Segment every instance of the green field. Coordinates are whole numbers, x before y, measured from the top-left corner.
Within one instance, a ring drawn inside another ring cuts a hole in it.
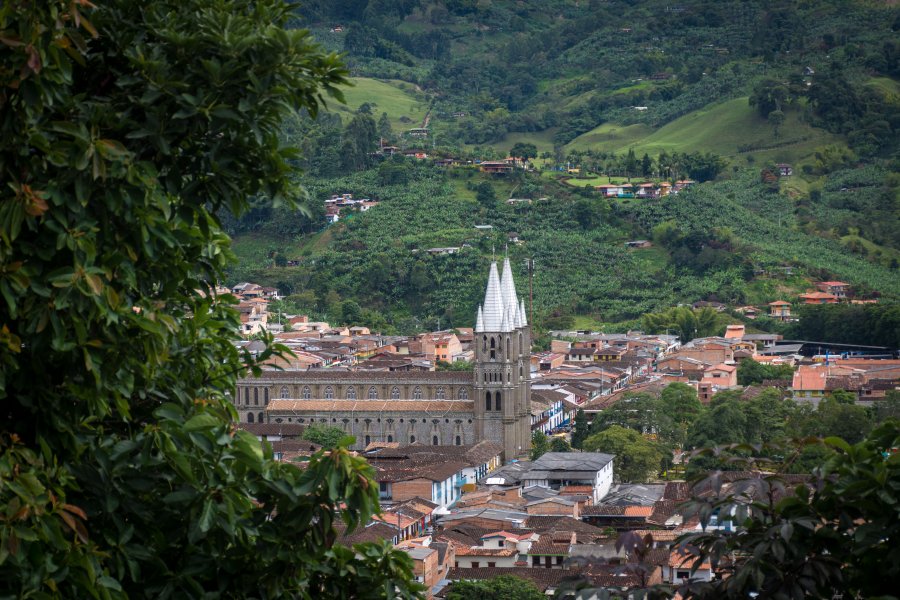
[[[373,115],[377,119],[383,111],[387,113],[396,132],[401,132],[411,128],[420,126],[427,112],[427,101],[420,97],[414,84],[396,80],[380,80],[356,77],[351,79],[354,85],[343,89],[347,105],[342,105],[333,101],[328,104],[329,108],[343,115],[349,115],[354,112],[365,102],[373,106]]]
[[[679,118],[655,130],[646,125],[638,124],[627,126],[606,123],[580,136],[568,145],[569,149],[593,149],[623,153],[632,147],[638,155],[646,152],[653,156],[661,152],[712,152],[734,160],[744,160],[751,154],[756,161],[800,162],[811,156],[816,148],[839,141],[836,136],[810,126],[800,120],[798,110],[787,111],[785,124],[780,128],[777,137],[773,128],[749,106],[747,96],[716,104],[712,104]],[[743,146],[751,146],[750,151],[741,151]]]

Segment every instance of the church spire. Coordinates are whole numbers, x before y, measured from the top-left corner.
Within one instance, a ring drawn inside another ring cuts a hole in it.
[[[484,331],[491,332],[496,332],[501,330],[504,314],[504,304],[501,289],[501,285],[496,262],[492,262],[490,269],[488,282],[483,304],[483,325]]]
[[[485,331],[484,327],[484,323],[482,307],[480,304],[477,312],[477,316],[475,330],[476,333],[480,333]]]
[[[519,309],[521,324],[520,326],[524,327],[528,325],[527,314],[523,298],[520,303]]]
[[[504,309],[517,309],[518,302],[510,262],[508,256],[504,260],[502,278],[501,276],[500,284]]]

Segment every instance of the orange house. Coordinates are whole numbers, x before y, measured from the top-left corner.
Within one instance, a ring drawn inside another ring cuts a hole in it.
[[[804,304],[808,305],[815,304],[834,304],[839,302],[838,298],[834,294],[823,292],[810,292],[799,296],[799,298],[803,300]]]

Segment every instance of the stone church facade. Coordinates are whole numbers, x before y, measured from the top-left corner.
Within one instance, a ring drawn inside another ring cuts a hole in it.
[[[234,402],[242,422],[317,423],[340,427],[356,438],[355,449],[362,449],[372,442],[418,443],[428,445],[470,445],[486,439],[503,445],[505,458],[510,459],[528,452],[531,440],[530,385],[530,358],[531,336],[524,305],[517,297],[510,265],[506,258],[501,277],[496,263],[491,264],[484,301],[478,309],[475,331],[475,364],[472,372],[384,372],[311,370],[307,371],[263,371],[259,377],[249,377],[238,381]]]

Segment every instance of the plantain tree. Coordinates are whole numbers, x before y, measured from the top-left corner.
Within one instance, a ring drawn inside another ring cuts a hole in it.
[[[235,427],[235,413],[227,398],[239,374],[257,365],[233,346],[239,321],[229,296],[217,296],[214,287],[233,258],[218,215],[240,215],[252,197],[292,206],[299,196],[291,181],[293,151],[279,143],[279,126],[294,110],[316,114],[326,94],[338,98],[347,73],[337,59],[312,43],[306,31],[285,29],[294,8],[278,0],[94,0],[6,0],[0,7],[0,386],[0,597],[59,598],[272,598],[409,597],[418,594],[408,557],[385,545],[336,546],[334,522],[341,520],[352,530],[379,508],[371,468],[342,447],[310,459],[307,469],[273,461],[271,450]]]

